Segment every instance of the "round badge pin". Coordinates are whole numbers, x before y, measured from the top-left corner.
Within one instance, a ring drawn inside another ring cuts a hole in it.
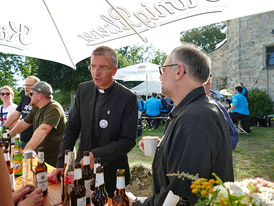
[[[102,128],[106,128],[108,125],[108,121],[104,119],[103,119],[99,122],[99,126]]]

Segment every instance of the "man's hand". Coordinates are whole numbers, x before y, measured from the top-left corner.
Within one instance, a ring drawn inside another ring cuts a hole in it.
[[[18,206],[42,206],[43,204],[43,194],[42,189],[38,187],[23,200],[19,201]]]
[[[126,192],[126,196],[128,197],[129,201],[129,206],[132,206],[133,205],[133,201],[137,198],[130,192]]]
[[[13,199],[15,204],[17,204],[19,201],[20,200],[26,195],[31,192],[34,187],[35,186],[29,185],[25,185],[27,186],[24,186],[13,192],[12,193]]]
[[[59,175],[62,175],[63,171],[63,168],[57,168],[53,170],[49,176],[48,174],[48,181],[53,183],[55,184],[59,182],[59,178],[57,178],[61,176]]]
[[[93,169],[94,167],[94,157],[92,152],[89,152],[90,162],[90,168]],[[83,157],[80,161],[82,167],[83,169]]]

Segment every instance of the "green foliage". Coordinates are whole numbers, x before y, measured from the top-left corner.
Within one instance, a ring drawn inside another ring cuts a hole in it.
[[[212,24],[207,26],[201,27],[186,31],[182,32],[181,33],[181,42],[185,42],[194,44],[198,46],[207,53],[211,52],[215,50],[217,44],[224,40],[226,38],[226,34],[222,32],[223,24],[219,23],[220,24]]]
[[[254,89],[249,91],[248,92],[248,102],[250,113],[250,117],[249,117],[251,122],[255,122],[256,118],[256,116],[263,114],[266,115],[271,114],[274,112],[273,109],[273,103],[270,98],[266,93],[265,91],[260,90],[257,88]]]

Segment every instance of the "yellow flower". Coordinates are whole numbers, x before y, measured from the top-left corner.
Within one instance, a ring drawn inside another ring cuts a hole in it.
[[[214,179],[210,179],[209,182],[209,183],[214,184],[215,182],[215,180]]]
[[[212,184],[211,186],[210,184],[206,186],[207,191],[208,190],[212,189]]]
[[[220,184],[220,182],[221,181],[217,180],[216,179],[215,184]]]
[[[193,189],[197,186],[194,184],[193,184],[189,187],[192,189]]]
[[[209,192],[210,194],[214,194],[216,192],[212,189],[210,189]]]
[[[192,190],[192,194],[193,192],[194,194],[198,192],[198,188],[197,190],[196,188]]]
[[[207,191],[206,190],[202,190],[201,193],[202,196],[206,196],[207,195]]]

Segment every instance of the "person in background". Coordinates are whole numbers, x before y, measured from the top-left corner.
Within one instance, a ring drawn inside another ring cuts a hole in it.
[[[224,182],[229,181],[234,181],[231,144],[228,126],[223,113],[214,101],[207,97],[203,85],[208,80],[210,72],[210,60],[206,55],[192,45],[183,45],[174,49],[166,60],[164,65],[159,68],[160,75],[160,79],[162,83],[162,94],[171,98],[176,106],[169,114],[163,136],[157,147],[152,166],[153,182],[153,188],[154,194],[149,197],[130,197],[130,203],[133,199],[133,205],[162,205],[170,189],[176,195],[182,197],[190,197],[192,206],[196,203],[197,199],[196,195],[191,192],[191,180],[187,179],[182,179],[175,176],[167,176],[167,174],[179,173],[183,172],[209,179],[213,178],[213,172],[221,178]]]
[[[10,115],[7,120],[4,124],[6,127],[11,128],[11,126],[15,124],[19,119],[21,116],[21,118],[25,118],[30,112],[32,108],[32,107],[30,104],[31,99],[29,95],[31,89],[36,82],[41,81],[35,76],[28,76],[25,81],[24,88],[25,86],[25,96],[24,96],[14,112],[10,114]],[[33,127],[31,126],[21,133],[21,144],[23,150],[32,136],[33,132]]]
[[[232,148],[233,151],[235,149],[237,144],[239,140],[239,135],[237,130],[232,121],[228,112],[224,106],[219,102],[214,99],[220,108],[223,112],[225,116],[227,123],[229,127],[230,136]],[[212,77],[210,74],[210,77],[208,81],[204,85],[205,91],[208,96],[210,95],[210,91],[211,85]]]
[[[91,61],[89,68],[93,81],[89,81],[81,83],[78,88],[73,106],[69,114],[63,140],[60,146],[60,150],[58,158],[57,168],[49,175],[48,180],[54,183],[58,182],[57,176],[62,173],[64,162],[64,152],[66,149],[73,150],[76,140],[80,138],[79,146],[77,154],[77,161],[83,161],[83,151],[90,151],[90,166],[92,170],[94,166],[94,157],[100,157],[104,170],[105,186],[109,196],[112,197],[116,188],[116,175],[117,169],[125,169],[125,184],[127,185],[130,181],[130,172],[127,154],[136,144],[136,138],[138,114],[138,108],[136,95],[122,85],[113,80],[117,70],[118,61],[117,56],[114,50],[106,46],[102,46],[97,48],[92,52]]]
[[[20,133],[32,125],[34,130],[33,134],[30,140],[25,147],[25,150],[29,149],[34,150],[39,146],[41,146],[44,148],[45,162],[53,166],[56,166],[57,159],[59,146],[63,138],[63,134],[65,127],[65,115],[62,106],[57,102],[52,99],[52,87],[47,83],[43,81],[38,81],[40,82],[35,83],[30,92],[31,101],[30,103],[33,107],[30,113],[13,128],[9,133],[11,137],[15,136],[18,133]]]
[[[0,180],[1,184],[0,191],[0,201],[1,205],[6,206],[11,206],[15,205],[20,206],[42,206],[43,204],[43,194],[41,188],[36,188],[32,193],[30,188],[34,186],[29,185],[25,187],[21,187],[21,188],[15,191],[12,191],[9,178],[8,171],[4,157],[3,151],[1,147],[0,148]]]
[[[152,93],[152,97],[148,99],[145,103],[145,109],[147,118],[148,117],[160,117],[160,110],[162,109],[162,105],[160,100],[156,98],[157,94],[156,93]],[[152,128],[153,126],[153,122],[155,122],[154,125],[156,130],[158,128],[160,121],[160,119],[155,119],[151,118],[153,119],[147,119],[149,126],[149,128]]]
[[[165,96],[161,94],[161,98],[160,101],[161,99],[162,109],[159,111],[161,112],[161,116],[165,117],[173,108],[173,102],[170,98],[166,97]]]
[[[241,93],[244,95],[242,96],[245,96],[248,100],[248,92],[243,83],[240,83],[239,86],[241,86],[243,89]]]
[[[250,112],[249,112],[247,99],[242,93],[243,87],[241,86],[235,86],[234,91],[235,94],[232,96],[232,100],[231,107],[228,111],[231,118],[234,123],[237,123],[240,119],[242,127],[242,128],[246,133],[250,133],[250,128],[247,118],[249,116]]]
[[[7,86],[3,86],[0,90],[1,99],[3,103],[0,107],[0,124],[1,126],[4,125],[4,124],[12,113],[16,110],[17,105],[13,103],[14,93],[11,87]],[[10,125],[10,129],[11,128],[15,125],[16,121],[14,124]]]
[[[140,137],[142,134],[142,114],[145,110],[144,106],[144,102],[142,98],[140,98],[142,97],[136,94],[138,103],[138,124],[137,133],[137,137]]]

